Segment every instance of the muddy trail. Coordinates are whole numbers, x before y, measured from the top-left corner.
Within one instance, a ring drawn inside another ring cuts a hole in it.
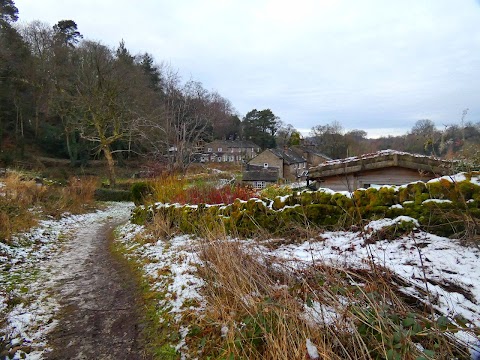
[[[52,276],[55,280],[54,290],[60,303],[60,310],[56,317],[58,322],[53,331],[48,335],[47,342],[52,350],[44,355],[44,359],[147,359],[139,341],[141,326],[136,297],[136,284],[127,267],[117,258],[110,251],[114,228],[127,221],[127,216],[118,216],[79,230],[74,239],[68,242],[58,258]]]

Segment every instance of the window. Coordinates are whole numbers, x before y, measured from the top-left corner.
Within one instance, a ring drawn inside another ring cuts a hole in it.
[[[308,163],[303,163],[303,168],[305,169],[307,164]]]
[[[222,157],[218,157],[217,159],[219,163],[220,162],[222,161]]]
[[[266,182],[264,181],[255,181],[254,184],[254,188],[257,189],[262,189],[266,187]]]
[[[207,152],[212,152],[212,148],[208,148]]]
[[[218,152],[222,152],[222,148],[220,146],[218,149]]]
[[[268,163],[265,163],[263,164],[264,168],[268,168]]]
[[[233,162],[234,160],[234,156],[229,156],[228,158],[230,162]]]

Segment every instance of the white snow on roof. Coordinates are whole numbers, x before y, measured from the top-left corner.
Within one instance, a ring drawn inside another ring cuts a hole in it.
[[[382,150],[377,152],[364,154],[363,155],[351,157],[340,159],[331,160],[323,163],[317,166],[316,168],[326,166],[340,164],[344,164],[361,160],[374,158],[382,156],[393,155],[405,155],[412,156],[418,158],[425,158],[434,159],[439,161],[443,161],[442,160],[434,157],[425,155],[408,153],[390,149],[385,149],[387,150]]]

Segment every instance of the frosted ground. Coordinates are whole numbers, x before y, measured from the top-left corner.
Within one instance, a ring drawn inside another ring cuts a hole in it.
[[[402,288],[404,292],[425,300],[418,290],[427,288],[437,300],[434,306],[436,310],[452,319],[460,315],[476,326],[480,326],[480,309],[477,304],[480,297],[480,272],[479,267],[480,249],[461,246],[457,241],[419,231],[394,241],[385,240],[365,245],[365,236],[357,232],[327,232],[322,234],[322,240],[309,241],[299,244],[284,245],[274,249],[268,246],[268,240],[261,243],[251,240],[228,239],[224,241],[239,241],[248,252],[255,252],[258,257],[287,264],[291,268],[299,269],[323,262],[341,268],[367,268],[372,255],[377,264],[389,269],[403,279],[409,285]],[[202,304],[202,290],[203,280],[195,276],[196,266],[201,265],[195,239],[184,235],[139,246],[134,239],[134,234],[142,233],[143,227],[129,224],[123,227],[121,231],[123,242],[132,249],[135,254],[149,260],[144,270],[150,277],[156,277],[164,267],[169,267],[173,278],[168,290],[167,300],[172,299],[172,311],[179,320],[182,312],[195,310],[201,313],[202,306],[195,308],[181,308],[186,300],[193,299]],[[366,226],[367,232],[391,224],[396,221],[406,221],[405,217],[395,220],[387,219],[372,222]],[[309,307],[307,316],[313,319],[317,317],[322,318],[331,310],[321,304],[322,308]],[[473,349],[478,345],[474,335],[466,331],[456,334],[464,341],[470,344]],[[176,349],[181,349],[185,342],[181,340]],[[451,289],[462,289],[460,293]]]
[[[81,267],[85,265],[83,260],[94,248],[89,236],[75,237],[81,230],[84,235],[89,232],[93,233],[107,222],[127,219],[134,203],[111,203],[103,210],[84,215],[65,215],[62,219],[41,221],[39,226],[26,233],[15,236],[8,245],[0,243],[0,316],[6,320],[0,324],[0,349],[6,348],[15,351],[15,359],[25,355],[27,359],[41,359],[49,349],[45,336],[56,326],[57,320],[55,316],[59,309],[59,301],[57,297],[62,295],[54,290],[68,278],[78,276]],[[62,288],[63,296],[75,289]],[[28,350],[27,354],[22,350]]]
[[[260,242],[252,240],[224,239],[219,241],[236,241],[247,251],[257,254],[260,259],[281,263],[292,269],[301,269],[321,262],[340,268],[366,268],[371,261],[390,270],[404,280],[402,291],[425,301],[421,290],[428,290],[437,300],[433,306],[440,313],[452,319],[460,315],[476,327],[480,326],[480,271],[478,266],[480,250],[474,247],[465,247],[455,240],[439,237],[418,230],[409,235],[393,241],[384,240],[366,244],[365,239],[376,230],[402,220],[416,221],[403,217],[372,222],[359,232],[324,232],[319,237],[301,243],[270,246],[274,239]],[[41,359],[50,347],[45,337],[56,325],[55,315],[60,303],[51,290],[62,277],[73,275],[64,272],[75,271],[73,267],[64,266],[68,260],[65,256],[66,252],[80,256],[82,251],[88,251],[88,247],[73,242],[75,233],[82,229],[96,226],[110,220],[128,216],[133,204],[110,204],[106,209],[90,214],[78,216],[67,215],[59,221],[52,220],[44,221],[29,233],[16,236],[10,245],[0,244],[0,313],[6,320],[0,327],[0,342],[9,348],[28,347],[29,354],[18,350],[16,357],[24,356],[28,359]],[[164,302],[168,302],[173,318],[180,323],[184,312],[196,311],[201,316],[205,303],[202,294],[203,280],[197,274],[197,268],[202,265],[198,252],[198,239],[185,235],[174,237],[168,240],[152,239],[147,243],[138,243],[135,238],[144,231],[143,227],[128,223],[119,229],[118,238],[136,258],[145,259],[144,274],[154,280],[152,287],[168,291]],[[314,304],[305,310],[304,316],[314,321],[326,321],[325,313],[333,319],[336,315],[334,310],[323,304]],[[476,350],[479,342],[469,330],[455,334],[471,346],[472,359],[480,355]],[[187,352],[185,337],[188,332],[188,326],[182,325],[180,329],[181,338],[175,348],[182,353]],[[304,339],[310,357],[315,358],[315,344],[309,339]],[[160,275],[166,266],[170,269],[168,282]],[[183,305],[187,303],[196,303],[195,307]],[[72,246],[76,246],[79,252],[72,251]]]

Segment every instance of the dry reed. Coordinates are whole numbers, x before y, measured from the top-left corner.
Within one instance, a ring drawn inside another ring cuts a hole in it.
[[[66,186],[62,186],[54,184],[46,185],[39,183],[33,180],[25,179],[21,174],[13,172],[9,172],[6,178],[2,180],[2,186],[0,190],[0,241],[8,241],[14,233],[27,230],[36,224],[41,217],[47,215],[58,217],[65,213],[82,213],[90,209],[94,203],[94,192],[97,185],[97,179],[92,177],[78,178],[71,178]]]

